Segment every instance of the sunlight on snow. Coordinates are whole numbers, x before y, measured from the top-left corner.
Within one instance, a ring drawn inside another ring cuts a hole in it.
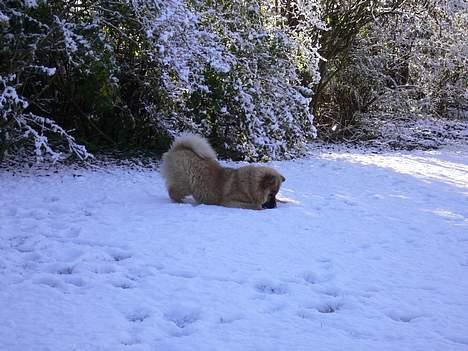
[[[410,175],[423,180],[430,181],[437,181],[459,187],[459,188],[468,189],[468,165],[451,161],[437,159],[426,155],[424,157],[401,154],[380,155],[374,154],[358,154],[350,153],[348,154],[336,154],[326,155],[325,158],[334,159],[342,159],[367,165],[371,165],[379,167],[388,168],[400,173]]]

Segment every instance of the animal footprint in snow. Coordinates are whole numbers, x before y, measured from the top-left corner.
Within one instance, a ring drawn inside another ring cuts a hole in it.
[[[316,273],[312,272],[304,272],[302,276],[305,281],[310,284],[315,284],[319,282],[318,276]]]
[[[302,274],[302,279],[309,284],[314,284],[323,283],[331,280],[334,278],[333,274],[327,272],[325,273],[316,273],[311,271],[307,271]]]
[[[342,302],[334,300],[330,300],[330,301],[319,303],[316,307],[317,311],[321,313],[334,313],[341,309],[343,305]]]
[[[175,324],[178,328],[183,329],[188,327],[200,319],[201,314],[199,309],[194,307],[182,306],[177,306],[179,307],[174,307],[165,313],[164,316],[167,320]]]
[[[109,253],[113,260],[117,262],[123,261],[131,258],[132,256],[132,254],[128,252],[121,250],[117,249],[114,249],[109,252]]]
[[[121,339],[121,344],[125,346],[130,346],[137,345],[142,343],[141,339],[138,336],[134,335],[129,335]]]
[[[115,279],[117,280],[113,280],[111,283],[114,287],[122,289],[131,289],[135,287],[135,285],[132,280],[126,279]]]
[[[285,284],[279,283],[275,283],[268,280],[262,280],[257,282],[254,286],[255,288],[259,293],[275,295],[283,295],[288,293],[288,286]]]
[[[410,311],[406,310],[408,311],[391,311],[387,313],[386,313],[388,317],[395,321],[399,322],[408,323],[412,321],[417,318],[425,316],[421,313],[419,313],[414,311]]]
[[[74,270],[74,266],[64,263],[54,263],[49,265],[46,269],[47,273],[52,273],[60,275],[68,275],[72,274]]]
[[[337,311],[341,310],[344,304],[341,298],[331,298],[333,299],[328,299],[304,306],[305,310],[301,312],[300,316],[304,318],[308,318],[314,316],[314,312],[310,312],[314,310],[320,313],[328,314],[337,312]]]
[[[144,308],[138,308],[126,314],[126,317],[128,321],[133,322],[142,322],[151,316],[151,312],[148,309]]]
[[[57,274],[64,275],[68,275],[73,273],[73,267],[71,266],[62,266],[64,267],[60,267],[56,272]]]

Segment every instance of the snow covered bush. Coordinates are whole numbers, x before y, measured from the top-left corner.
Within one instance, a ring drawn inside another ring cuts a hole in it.
[[[71,136],[69,130],[73,130],[78,140],[94,148],[105,146],[117,147],[144,146],[165,149],[171,137],[185,131],[198,132],[208,137],[222,155],[238,159],[262,159],[292,157],[300,152],[304,144],[314,136],[313,117],[309,108],[312,96],[311,85],[318,80],[318,52],[310,38],[323,27],[315,2],[298,2],[296,27],[285,26],[283,5],[273,6],[271,1],[148,0],[104,1],[79,0],[50,2],[12,0],[0,3],[1,57],[0,69],[6,102],[1,106],[3,122],[0,143],[4,149],[28,140],[33,141],[38,154],[48,153],[56,159],[58,155],[52,146],[60,141],[51,137],[56,134],[68,142],[70,150],[82,158],[88,156],[84,148],[79,146]],[[18,94],[17,102],[9,97],[11,87]],[[300,77],[305,74],[311,78],[306,84]],[[24,123],[17,123],[18,118],[23,118]]]
[[[75,42],[82,39],[78,37],[65,39],[72,34],[57,16],[47,23],[39,20],[30,13],[38,11],[39,5],[33,1],[8,1],[0,3],[0,155],[0,160],[7,150],[27,140],[32,141],[36,155],[40,160],[46,154],[56,161],[64,155],[51,146],[51,138],[58,137],[65,141],[69,151],[83,159],[90,156],[84,147],[76,142],[69,132],[58,125],[51,116],[48,106],[51,96],[44,96],[56,74],[56,68],[52,57],[44,57],[45,52],[49,51],[56,52],[58,47],[62,47],[64,52],[73,63],[73,53],[78,50],[78,46],[86,43],[82,40],[79,45]],[[57,35],[61,30],[64,36],[62,42],[56,42]],[[70,45],[61,45],[64,42]]]
[[[301,151],[303,145],[315,135],[315,129],[312,124],[313,118],[309,108],[312,94],[309,86],[302,85],[298,72],[307,70],[317,80],[318,55],[316,48],[308,45],[279,21],[274,20],[272,16],[281,17],[274,12],[269,1],[221,1],[217,2],[205,1],[193,2],[192,8],[182,1],[173,1],[172,11],[161,7],[161,11],[152,11],[146,1],[137,4],[148,39],[155,48],[154,58],[161,68],[164,87],[174,103],[176,108],[162,118],[163,124],[172,135],[185,130],[197,132],[207,136],[219,151],[225,156],[255,160],[261,159],[291,157]],[[319,13],[315,11],[302,21],[310,20],[309,27],[316,31],[320,28]]]
[[[0,121],[1,125],[0,134],[0,160],[9,147],[25,139],[31,139],[34,144],[34,150],[37,158],[41,159],[46,155],[50,157],[54,161],[60,160],[63,157],[61,153],[53,149],[50,145],[48,134],[52,134],[61,137],[67,144],[70,152],[82,159],[89,157],[90,155],[84,146],[76,143],[75,139],[52,119],[38,115],[30,111],[26,112],[29,105],[28,101],[17,93],[15,85],[10,83],[15,80],[15,75],[7,77],[0,76],[0,109],[1,117]]]

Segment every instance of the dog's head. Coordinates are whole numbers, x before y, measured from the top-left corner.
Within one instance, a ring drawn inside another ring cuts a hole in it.
[[[271,168],[266,167],[262,167],[262,174],[260,179],[260,183],[259,187],[263,197],[262,206],[263,209],[271,209],[277,207],[276,196],[279,191],[281,184],[285,181],[285,177],[275,170]]]

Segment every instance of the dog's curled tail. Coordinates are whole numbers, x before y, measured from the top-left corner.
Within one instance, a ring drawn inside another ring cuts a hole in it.
[[[175,139],[169,151],[186,150],[190,150],[197,154],[200,158],[205,159],[217,160],[217,156],[216,153],[206,139],[198,135],[192,134],[185,134]]]

